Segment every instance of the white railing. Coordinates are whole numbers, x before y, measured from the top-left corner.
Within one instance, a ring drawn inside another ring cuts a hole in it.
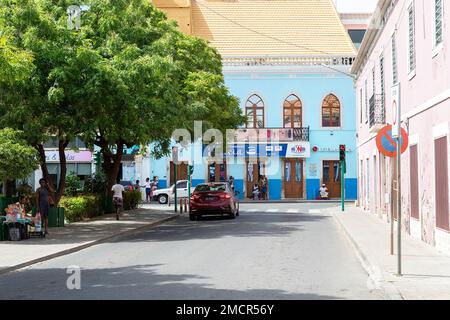
[[[222,61],[224,66],[259,66],[263,65],[278,66],[294,65],[313,66],[319,65],[340,66],[351,66],[355,60],[355,56],[329,56],[323,55],[325,56],[261,56],[235,57],[233,56],[223,57]]]

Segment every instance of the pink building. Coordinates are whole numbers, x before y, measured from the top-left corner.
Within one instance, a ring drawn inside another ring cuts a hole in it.
[[[402,126],[409,134],[409,145],[407,150],[402,156],[401,184],[402,188],[402,224],[405,231],[444,252],[450,254],[449,197],[450,89],[450,1],[438,0],[380,0],[351,71],[356,74],[358,147],[359,151],[358,166],[359,190],[358,205],[388,222],[392,213],[396,217],[396,211],[392,206],[395,200],[393,179],[395,167],[394,159],[381,155],[376,146],[376,135],[383,126],[393,122],[393,114],[391,104],[391,89],[396,83],[400,83],[400,96],[402,112]]]

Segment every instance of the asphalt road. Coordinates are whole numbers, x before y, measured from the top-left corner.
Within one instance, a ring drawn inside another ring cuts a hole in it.
[[[190,221],[185,215],[173,221],[124,240],[99,245],[14,272],[0,276],[0,299],[213,299],[383,299],[381,292],[371,290],[368,284],[368,277],[358,261],[352,248],[332,217],[322,211],[324,204],[241,204],[241,215],[235,220],[224,218],[205,218],[199,221]],[[69,276],[66,272],[69,266],[80,266],[80,289],[69,290],[66,283]]]

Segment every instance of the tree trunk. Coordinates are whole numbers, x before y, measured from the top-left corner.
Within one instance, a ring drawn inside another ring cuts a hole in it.
[[[46,161],[45,150],[43,144],[38,144],[34,146],[38,151],[40,164],[44,179],[46,180],[50,194],[54,200],[55,207],[57,207],[65,190],[66,181],[67,165],[65,154],[65,150],[69,142],[68,140],[61,140],[60,138],[58,148],[60,163],[60,185],[56,189],[57,182],[52,179],[49,173]]]
[[[60,182],[56,193],[54,198],[55,202],[55,207],[57,207],[64,193],[66,184],[67,168],[67,162],[65,154],[65,150],[69,143],[69,140],[61,140],[60,138],[58,148],[59,152],[60,166]]]

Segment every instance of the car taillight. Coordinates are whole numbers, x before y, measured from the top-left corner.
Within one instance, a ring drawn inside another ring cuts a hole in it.
[[[198,195],[193,195],[189,198],[192,200],[197,200],[201,197]]]
[[[231,197],[231,195],[229,194],[222,194],[221,193],[220,198],[226,199],[230,199]]]

